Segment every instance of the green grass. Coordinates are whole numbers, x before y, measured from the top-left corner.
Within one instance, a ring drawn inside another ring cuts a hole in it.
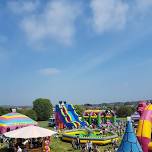
[[[125,117],[123,118],[116,118],[116,120],[126,121],[128,119]]]
[[[73,152],[71,151],[80,152],[78,150],[74,150],[72,147],[71,143],[64,142],[59,139],[52,138],[51,143],[51,151],[54,152],[69,152],[67,151],[71,152],[69,151]]]
[[[51,152],[74,152],[72,151],[77,152],[81,152],[81,150],[77,150],[73,149],[71,143],[65,142],[64,142],[59,139],[52,138],[51,140],[51,144],[50,149],[51,147]],[[103,151],[109,148],[112,149],[112,146],[111,145],[107,145],[105,146],[99,146],[99,148],[100,152],[105,152]]]
[[[0,143],[0,152],[8,152],[7,147],[8,146]]]
[[[54,128],[53,127],[49,127],[48,125],[48,121],[38,121],[38,125],[41,127],[53,130]]]
[[[41,127],[45,128],[49,128],[48,125],[48,121],[38,121],[38,125]]]

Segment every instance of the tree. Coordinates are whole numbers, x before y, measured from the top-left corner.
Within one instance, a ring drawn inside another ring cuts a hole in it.
[[[132,114],[136,111],[134,110],[136,109],[131,106],[123,106],[123,105],[119,107],[116,111],[116,115],[119,117],[124,117],[131,116],[131,114]]]
[[[36,113],[37,117],[37,119],[41,121],[48,120],[51,115],[52,113],[53,115],[53,108],[52,104],[49,99],[39,98],[34,101],[33,102],[33,109]]]
[[[20,109],[22,110],[17,110],[17,112],[18,112],[25,115],[34,120],[37,120],[37,116],[35,111],[32,109]]]
[[[83,113],[85,109],[84,106],[80,105],[74,105],[75,110],[78,115],[82,116]]]
[[[125,102],[124,105],[126,106],[133,105],[133,103],[131,102]]]
[[[8,108],[0,107],[0,116],[11,112],[10,108]]]

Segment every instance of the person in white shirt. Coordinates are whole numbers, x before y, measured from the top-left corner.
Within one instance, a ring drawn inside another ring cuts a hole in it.
[[[89,141],[88,146],[88,152],[91,152],[92,150],[92,141]]]
[[[22,152],[22,149],[18,146],[17,152]]]

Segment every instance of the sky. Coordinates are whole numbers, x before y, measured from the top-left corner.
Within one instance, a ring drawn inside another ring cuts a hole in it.
[[[152,40],[152,0],[63,0],[1,0],[0,3],[0,105],[32,105],[32,101],[38,98],[49,98],[54,105],[60,100],[75,104],[126,101],[148,99],[152,99]]]

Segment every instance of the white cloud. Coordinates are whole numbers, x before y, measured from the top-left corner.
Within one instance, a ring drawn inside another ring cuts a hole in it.
[[[137,22],[141,19],[144,19],[143,16],[147,16],[149,12],[150,13],[151,13],[152,5],[152,0],[134,0],[130,1],[116,0],[91,0],[90,6],[92,11],[91,25],[96,33],[102,34],[102,33],[111,31],[120,30],[126,27],[126,24],[129,23],[131,24]]]
[[[59,70],[55,68],[43,68],[45,69],[41,69],[40,68],[39,73],[46,76],[51,76],[56,75],[60,73],[60,70]]]
[[[123,0],[91,0],[91,4],[90,4],[92,11],[93,15],[92,22],[94,30],[98,33],[102,33],[111,30],[118,30],[124,28],[125,25],[127,21],[128,6],[129,7],[127,3],[123,2],[121,1]]]
[[[73,43],[73,39],[75,32],[75,21],[80,12],[79,11],[79,6],[69,3],[69,1],[63,0],[57,0],[59,1],[54,0],[47,3],[46,6],[43,11],[38,14],[33,14],[24,18],[21,23],[21,28],[23,29],[27,36],[30,41],[31,42],[35,44],[41,42],[45,40],[54,40],[63,44],[67,45],[71,45],[72,41]]]
[[[7,5],[10,10],[14,13],[17,14],[26,13],[30,13],[36,10],[39,4],[38,0],[37,1],[35,0],[27,0],[25,1],[21,0],[23,1],[15,0],[11,0],[13,1],[8,1]]]
[[[77,2],[75,2],[68,0],[55,0],[47,1],[46,3],[42,3],[42,1],[38,0],[27,0],[25,1],[13,0],[8,2],[8,6],[11,11],[21,16],[20,26],[23,31],[27,37],[28,43],[29,41],[34,47],[41,48],[45,46],[45,42],[50,42],[54,41],[66,45],[72,45],[76,31],[76,20],[81,14],[81,10],[86,8],[80,6]],[[101,34],[105,32],[113,31],[118,30],[125,29],[126,23],[130,23],[135,22],[137,17],[138,19],[142,12],[143,14],[152,7],[152,0],[134,0],[130,1],[118,0],[90,0],[90,6],[92,13],[91,20],[91,24],[95,32]],[[84,19],[88,20],[87,15],[83,15]],[[79,22],[83,21],[80,17]]]

